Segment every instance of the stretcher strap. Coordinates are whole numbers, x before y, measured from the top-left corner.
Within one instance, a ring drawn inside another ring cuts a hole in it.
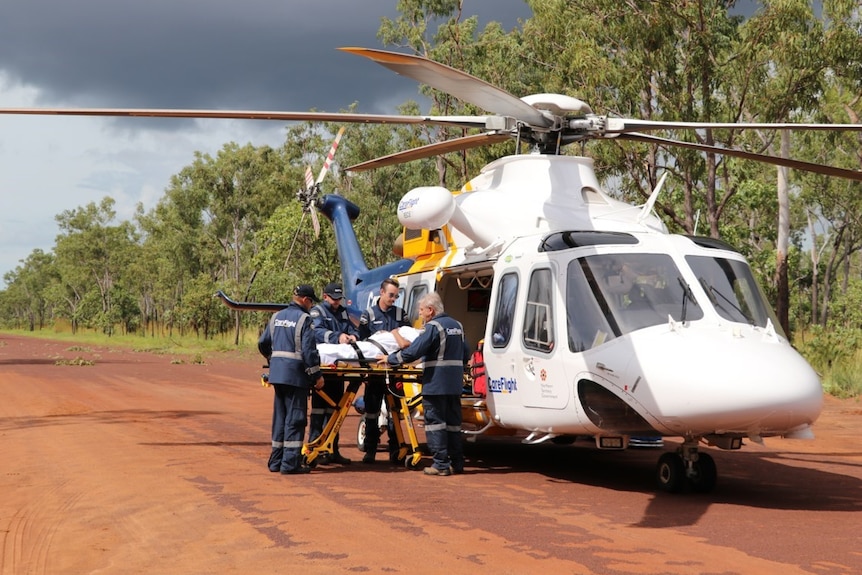
[[[362,352],[356,342],[352,341],[348,343],[351,345],[355,351],[357,355],[357,359],[362,366],[366,367],[370,367],[371,360],[367,359]]]
[[[384,356],[388,356],[390,354],[389,353],[383,345],[376,341],[372,339],[365,340],[372,344],[379,349]]]

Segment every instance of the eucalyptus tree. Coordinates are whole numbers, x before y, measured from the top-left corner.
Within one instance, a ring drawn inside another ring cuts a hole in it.
[[[57,281],[57,274],[52,253],[47,253],[40,249],[35,249],[13,270],[3,275],[8,288],[1,293],[5,310],[6,317],[23,319],[30,331],[43,328],[48,320],[50,313],[50,303],[47,295],[48,289],[52,282]]]
[[[98,205],[92,202],[83,207],[64,211],[55,218],[61,231],[56,240],[55,246],[56,268],[59,278],[55,296],[65,303],[64,314],[70,319],[74,332],[81,322],[99,327],[107,334],[113,333],[114,325],[118,318],[115,307],[115,298],[122,285],[122,277],[131,262],[137,257],[138,237],[133,225],[127,221],[116,222],[115,201],[106,196]]]
[[[172,318],[199,317],[200,302],[184,301],[188,284],[218,286],[247,294],[258,275],[252,264],[259,249],[256,235],[285,196],[288,185],[283,169],[284,162],[283,151],[269,147],[240,146],[229,142],[213,157],[207,154],[196,153],[194,161],[173,178],[164,198],[152,213],[140,218],[141,223],[154,242],[158,242],[173,258],[169,276],[176,290]],[[209,317],[187,322],[206,337],[212,332],[199,326],[211,324]],[[235,344],[239,341],[241,322],[240,313],[234,313]]]
[[[140,297],[145,311],[145,326],[149,324],[149,331],[154,336],[157,326],[172,335],[174,328],[183,333],[185,326],[179,316],[185,293],[186,284],[205,271],[207,265],[208,237],[205,233],[204,211],[208,197],[198,189],[184,184],[184,180],[175,175],[163,196],[152,210],[146,213],[139,207],[136,217],[138,224],[144,235],[142,248],[146,263],[138,268]]]
[[[545,90],[564,93],[582,99],[599,112],[646,119],[712,122],[738,120],[738,113],[721,95],[724,72],[740,19],[729,14],[726,1],[700,0],[682,3],[621,3],[610,0],[531,1],[534,15],[524,26],[524,39],[537,68],[543,72],[541,83]],[[610,141],[591,143],[588,152],[597,159],[597,171],[608,181],[619,182],[619,192],[629,200],[646,199],[654,188],[662,170],[672,174],[656,206],[672,227],[692,234],[700,211],[709,235],[719,236],[719,221],[729,197],[734,193],[733,187],[721,187],[720,174],[725,160],[713,154],[702,154],[676,148]],[[673,134],[680,139],[695,139],[700,143],[733,145],[732,134],[721,134],[709,129],[685,134]]]

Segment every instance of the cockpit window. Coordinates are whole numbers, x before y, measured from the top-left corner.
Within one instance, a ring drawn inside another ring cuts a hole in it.
[[[742,261],[723,258],[702,256],[686,256],[686,260],[691,267],[701,287],[720,316],[730,321],[765,327],[770,319],[776,332],[784,335],[779,323],[772,309],[768,304],[748,265]]]
[[[703,312],[672,259],[668,255],[636,253],[632,254],[609,254],[590,256],[574,260],[568,265],[567,292],[567,312],[570,350],[577,352],[592,348],[612,338],[647,327],[667,323],[670,319],[681,322],[702,319]]]

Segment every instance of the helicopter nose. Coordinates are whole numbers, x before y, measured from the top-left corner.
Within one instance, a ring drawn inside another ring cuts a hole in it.
[[[822,408],[823,394],[819,377],[801,355],[783,340],[754,328],[746,328],[734,331],[718,330],[699,330],[691,327],[680,331],[646,337],[643,346],[636,344],[638,356],[633,359],[653,394],[653,406],[660,420],[675,433],[699,435],[709,433],[742,433],[752,436],[782,435],[814,423]]]

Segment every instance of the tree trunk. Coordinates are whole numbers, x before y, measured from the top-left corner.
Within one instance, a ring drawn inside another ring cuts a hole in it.
[[[775,279],[777,291],[776,313],[780,324],[786,335],[790,338],[789,311],[789,292],[787,262],[789,245],[790,225],[789,190],[789,168],[778,166],[777,173],[778,215],[776,275]],[[782,158],[789,158],[790,138],[788,130],[781,130],[781,137],[780,154]]]

